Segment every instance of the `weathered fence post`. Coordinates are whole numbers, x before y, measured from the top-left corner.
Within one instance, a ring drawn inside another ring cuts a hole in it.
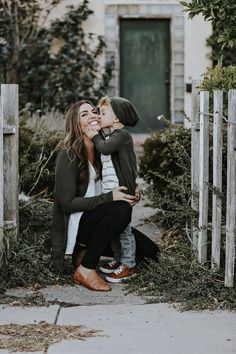
[[[211,259],[211,263],[212,269],[218,269],[220,265],[220,253],[221,231],[222,195],[221,197],[222,189],[222,150],[223,136],[222,132],[223,106],[223,91],[214,91],[214,107],[213,130],[213,188],[212,221],[212,242]]]
[[[3,249],[3,234],[4,220],[3,201],[3,156],[3,121],[2,102],[2,98],[0,95],[0,261],[1,261]]]
[[[225,272],[225,286],[229,287],[233,287],[234,283],[234,273],[235,251],[235,233],[236,229],[235,225],[236,219],[236,150],[235,152],[236,146],[236,90],[229,90],[228,97],[228,128],[227,151],[227,201],[226,224],[226,249]]]
[[[19,122],[18,115],[19,115],[18,108],[18,85],[10,84],[2,84],[1,88],[2,103],[3,119],[3,185],[4,195],[3,199],[4,203],[3,207],[4,213],[4,234],[6,229],[9,234],[9,238],[14,239],[17,233],[18,217],[18,120]]]
[[[208,216],[208,194],[209,172],[209,118],[208,114],[209,110],[209,91],[200,91],[200,138],[199,161],[199,229],[198,252],[198,261],[203,264],[207,259],[207,238]]]
[[[191,119],[192,123],[191,130],[191,187],[192,193],[191,206],[194,212],[198,213],[199,203],[199,154],[200,134],[199,111],[199,89],[200,81],[195,79],[192,83],[192,100]],[[198,232],[199,234],[198,226],[198,222],[194,216],[192,223],[191,231],[192,235],[193,246],[197,251],[198,239]]]

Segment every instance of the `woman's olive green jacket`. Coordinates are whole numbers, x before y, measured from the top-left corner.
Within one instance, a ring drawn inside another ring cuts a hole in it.
[[[80,212],[93,209],[98,206],[106,202],[109,202],[113,200],[112,192],[105,193],[98,196],[90,197],[84,197],[88,186],[82,182],[78,169],[78,159],[71,160],[68,155],[66,150],[61,150],[58,154],[56,159],[55,180],[54,200],[53,213],[53,218],[51,234],[52,260],[54,268],[61,273],[64,267],[64,259],[67,241],[67,230],[69,217],[71,213]]]

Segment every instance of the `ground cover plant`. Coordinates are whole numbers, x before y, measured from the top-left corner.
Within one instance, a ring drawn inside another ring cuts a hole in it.
[[[37,290],[46,285],[65,284],[73,284],[72,279],[72,267],[70,258],[65,263],[65,274],[59,275],[54,272],[51,266],[50,241],[50,232],[52,213],[52,202],[50,201],[37,198],[30,198],[26,201],[21,201],[19,210],[20,224],[18,240],[11,245],[6,234],[4,238],[5,248],[5,253],[2,258],[2,265],[0,269],[0,293],[4,293],[5,289],[17,287],[30,287]]]
[[[188,310],[201,310],[205,309],[212,310],[219,309],[236,310],[236,287],[232,288],[228,288],[224,287],[224,274],[223,270],[216,272],[211,271],[209,264],[200,265],[197,261],[196,257],[185,234],[175,230],[170,230],[163,233],[161,238],[158,244],[161,249],[159,262],[152,261],[141,264],[138,268],[138,275],[129,281],[126,290],[145,297],[149,303],[170,303],[176,305],[177,308],[183,311]]]
[[[0,293],[4,293],[4,289],[21,286],[26,287],[31,287],[36,290],[43,286],[62,283],[72,284],[71,274],[72,270],[70,259],[66,261],[65,275],[59,275],[54,273],[51,265],[50,242],[50,233],[52,217],[55,161],[57,153],[56,147],[63,135],[57,131],[47,131],[44,126],[43,122],[37,112],[32,115],[27,105],[20,113],[19,142],[19,232],[17,240],[12,241],[11,235],[6,232],[4,234],[4,252],[1,257],[0,278]],[[44,303],[44,299],[39,298],[37,295],[33,298],[24,300],[28,303]],[[30,125],[31,118],[35,118],[38,123],[34,126]],[[47,115],[45,119],[51,116]]]
[[[236,288],[224,288],[224,272],[211,272],[207,264],[203,267],[198,264],[185,233],[174,230],[164,231],[158,244],[162,251],[158,262],[150,261],[139,266],[138,276],[128,283],[128,292],[146,296],[149,302],[159,302],[178,303],[178,307],[184,310],[195,309],[236,309]],[[9,303],[13,306],[22,305],[29,306],[36,305],[47,306],[48,304],[45,299],[40,293],[40,288],[49,285],[73,285],[72,277],[73,271],[70,258],[66,262],[65,274],[61,275],[55,274],[51,267],[49,234],[52,212],[52,203],[46,200],[34,199],[21,203],[20,211],[20,233],[19,240],[6,256],[5,262],[0,272],[0,280],[1,302]],[[4,296],[4,291],[8,288],[14,288],[19,286],[30,287],[33,292],[28,298],[16,299]]]

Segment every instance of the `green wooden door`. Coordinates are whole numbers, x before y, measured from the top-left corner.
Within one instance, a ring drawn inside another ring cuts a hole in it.
[[[149,133],[163,127],[163,123],[156,118],[162,114],[169,119],[169,74],[170,59],[169,36],[169,20],[155,19],[120,19],[120,95],[132,101],[141,115],[141,120],[132,131],[138,133]]]

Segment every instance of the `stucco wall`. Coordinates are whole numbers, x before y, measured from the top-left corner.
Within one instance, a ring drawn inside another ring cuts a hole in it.
[[[191,20],[187,20],[187,15],[185,15],[186,20],[185,21],[185,83],[189,83],[193,80],[200,80],[202,74],[206,71],[207,67],[211,66],[211,62],[209,58],[210,48],[206,46],[206,39],[210,36],[212,32],[211,25],[203,20],[201,16],[198,16]],[[191,113],[191,93],[185,93],[185,112],[189,117]]]
[[[186,114],[190,116],[191,110],[191,94],[186,92],[186,83],[191,83],[192,79],[200,79],[202,74],[205,72],[207,67],[212,65],[208,57],[209,53],[209,49],[206,45],[206,39],[211,35],[211,25],[203,20],[200,15],[192,20],[188,20],[186,13],[183,19],[185,19],[184,30],[184,84],[184,109]],[[86,21],[84,28],[86,31],[95,33],[99,35],[107,35],[106,30],[107,21],[110,19],[106,16],[105,5],[112,5],[116,4],[119,5],[119,14],[122,10],[121,5],[124,4],[124,12],[127,11],[127,4],[133,5],[133,11],[136,4],[142,5],[143,10],[145,11],[145,5],[149,5],[149,12],[150,14],[150,9],[154,8],[156,4],[171,5],[169,4],[179,4],[179,1],[167,0],[144,0],[140,1],[136,0],[125,0],[121,1],[113,0],[90,0],[90,7],[95,13]],[[62,16],[66,9],[66,5],[77,5],[80,1],[72,0],[67,0],[60,4],[50,18],[53,18]],[[128,7],[132,12],[132,6]],[[101,61],[105,60],[101,57]]]

